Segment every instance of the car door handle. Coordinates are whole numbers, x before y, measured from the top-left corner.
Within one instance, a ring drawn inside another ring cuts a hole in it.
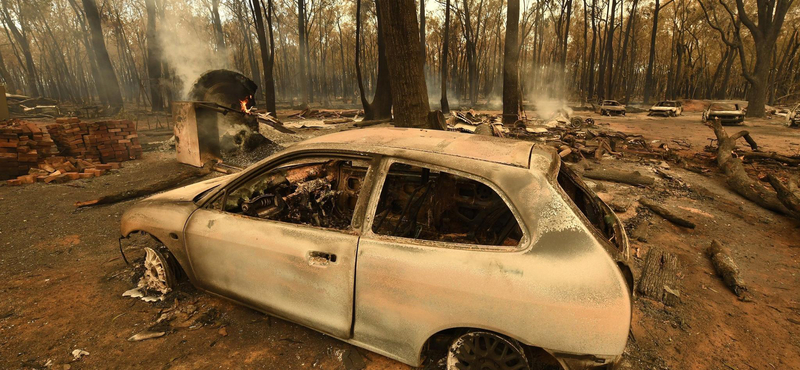
[[[310,251],[308,255],[308,261],[309,265],[314,266],[327,266],[331,263],[335,263],[337,260],[337,256],[334,254],[318,251]]]

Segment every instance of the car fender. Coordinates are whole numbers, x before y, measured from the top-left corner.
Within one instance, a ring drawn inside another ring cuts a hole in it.
[[[120,229],[122,237],[126,238],[134,232],[146,232],[165,245],[174,256],[188,276],[190,281],[194,282],[194,276],[183,238],[183,230],[188,217],[198,208],[192,201],[182,201],[178,202],[147,199],[138,203],[126,211],[121,218]]]

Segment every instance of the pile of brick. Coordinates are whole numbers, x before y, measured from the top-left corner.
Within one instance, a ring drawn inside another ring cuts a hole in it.
[[[62,154],[79,158],[98,161],[105,163],[125,161],[140,158],[142,154],[142,148],[139,142],[134,122],[127,120],[115,120],[92,122],[82,122],[77,118],[57,118],[55,123],[46,127]]]
[[[29,169],[29,173],[7,181],[7,184],[13,186],[18,185],[31,184],[36,182],[55,183],[60,183],[78,179],[100,176],[113,169],[117,169],[121,168],[121,163],[117,162],[112,162],[105,164],[95,163],[90,160],[86,160],[72,157],[52,156],[45,159],[39,163],[36,168]]]
[[[6,179],[15,177],[28,173],[30,168],[35,168],[40,160],[50,155],[55,151],[54,143],[49,134],[42,130],[34,123],[26,122],[15,120],[0,123],[0,179]]]

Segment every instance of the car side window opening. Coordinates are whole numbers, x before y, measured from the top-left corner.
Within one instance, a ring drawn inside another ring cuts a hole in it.
[[[516,219],[506,203],[492,188],[478,181],[441,171],[399,163],[392,163],[385,180],[372,226],[372,230],[375,234],[418,239],[482,245],[517,246],[522,236],[522,232]]]
[[[313,162],[305,161],[301,164],[282,166],[262,174],[230,191],[225,198],[223,208],[225,212],[290,223],[342,230],[351,230],[351,222],[358,198],[369,164],[363,161],[339,159],[321,159]]]

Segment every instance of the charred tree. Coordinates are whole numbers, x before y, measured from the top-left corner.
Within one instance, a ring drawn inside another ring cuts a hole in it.
[[[217,52],[226,53],[227,51],[224,39],[224,33],[222,28],[222,24],[219,13],[219,0],[211,0],[210,8],[209,10],[211,14],[212,23],[215,37],[215,44]]]
[[[356,75],[361,102],[364,109],[364,120],[372,120],[390,118],[392,113],[392,100],[391,83],[386,56],[386,48],[383,34],[381,33],[382,25],[385,21],[380,11],[380,4],[376,3],[376,7],[378,20],[377,24],[378,30],[378,72],[375,95],[371,104],[368,100],[365,91],[361,67],[361,16],[361,1],[358,0],[356,12],[356,53],[355,57],[356,67]]]
[[[446,0],[445,9],[444,37],[442,50],[441,75],[441,97],[440,99],[441,109],[443,113],[449,113],[449,103],[447,97],[448,62],[449,46],[450,15],[451,8],[450,7],[450,0]]]
[[[119,84],[108,53],[103,36],[100,16],[96,4],[94,0],[82,0],[87,21],[90,30],[92,43],[98,66],[98,71],[103,81],[98,81],[98,85],[103,86],[102,90],[105,92],[107,99],[109,105],[116,108],[121,108],[123,104],[122,97]]]
[[[156,10],[155,0],[145,0],[145,4],[147,17],[146,31],[147,45],[147,66],[151,99],[151,110],[160,112],[164,110],[164,100],[161,91],[161,80],[162,76],[161,61],[161,46],[157,37]]]
[[[251,2],[256,31],[262,58],[263,74],[263,90],[265,101],[267,111],[272,114],[276,114],[275,89],[273,74],[274,56],[274,40],[272,36],[271,23],[271,13],[272,1],[268,0],[268,21],[270,24],[270,39],[269,44],[267,43],[260,0],[252,0]]]
[[[11,18],[11,13],[9,9],[7,0],[3,0],[2,3],[3,8],[2,10],[3,20],[6,26],[6,28],[13,36],[20,48],[25,60],[25,67],[26,79],[25,84],[29,95],[33,97],[39,96],[39,89],[37,85],[38,77],[36,68],[30,48],[29,40],[25,29],[21,29],[17,27],[15,20]],[[20,23],[21,27],[23,24],[21,21]]]
[[[381,27],[381,33],[386,44],[386,54],[391,82],[392,99],[394,104],[395,125],[402,127],[430,127],[428,123],[428,116],[430,112],[425,78],[423,70],[418,32],[419,32],[415,11],[416,7],[414,0],[377,0],[379,14],[383,23]]]
[[[299,52],[298,56],[299,62],[299,68],[300,72],[299,79],[301,94],[303,104],[308,104],[310,93],[309,88],[310,84],[307,72],[308,67],[307,62],[307,43],[305,13],[305,0],[297,0],[298,22],[298,48]]]
[[[518,62],[519,62],[518,30],[519,26],[519,0],[508,0],[506,33],[504,51],[503,84],[503,116],[502,120],[504,124],[512,124],[518,120],[520,108],[520,96]]]
[[[748,28],[753,39],[755,52],[755,61],[751,69],[745,56],[743,43],[738,26],[735,32],[743,77],[749,82],[750,86],[748,93],[748,106],[747,115],[751,117],[764,117],[770,69],[772,65],[771,60],[775,46],[786,16],[794,0],[757,0],[757,23],[749,16],[743,0],[736,0],[736,4],[738,20]],[[733,13],[723,1],[722,3],[733,19]]]

